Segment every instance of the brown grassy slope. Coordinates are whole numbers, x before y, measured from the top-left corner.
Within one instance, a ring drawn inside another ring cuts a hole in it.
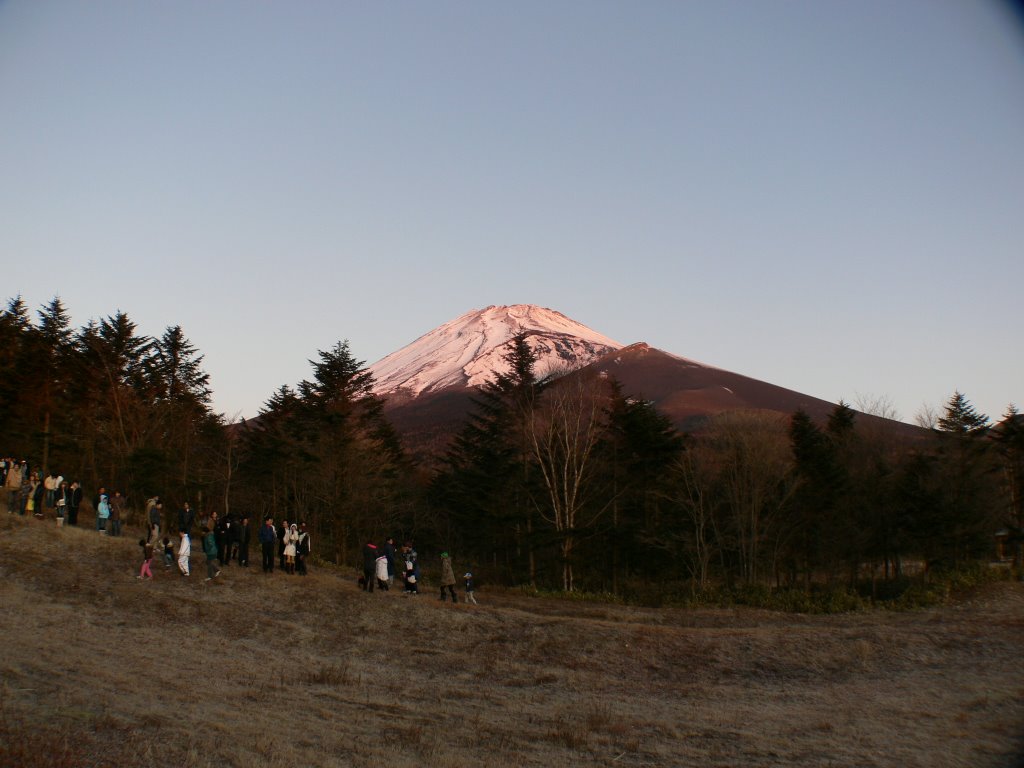
[[[0,518],[0,679],[0,765],[351,766],[679,766],[1015,766],[1024,722],[1024,585],[1005,583],[949,607],[916,613],[807,617],[748,610],[650,610],[480,592],[480,607],[440,603],[431,589],[419,598],[357,592],[353,574],[316,568],[307,579],[231,567],[207,585],[200,556],[188,581],[157,566],[154,583],[137,582],[138,535],[115,539],[5,515]]]

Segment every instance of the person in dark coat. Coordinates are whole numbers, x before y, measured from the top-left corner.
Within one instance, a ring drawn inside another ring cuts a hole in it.
[[[217,560],[221,563],[222,567],[228,565],[230,558],[226,554],[228,550],[229,542],[228,538],[231,524],[229,516],[225,516],[216,520],[213,529],[217,554]]]
[[[274,569],[274,550],[277,539],[277,533],[273,523],[273,518],[268,516],[265,520],[259,532],[259,540],[261,544],[262,554],[262,565],[264,573],[272,573]]]
[[[67,507],[68,525],[77,526],[78,522],[78,515],[83,496],[83,491],[79,481],[73,481],[70,487],[70,493],[67,502]]]
[[[281,524],[277,529],[278,556],[279,560],[279,566],[281,570],[285,570],[285,555],[284,551],[287,541],[290,528],[287,520],[283,520]]]
[[[371,542],[369,542],[363,546],[363,582],[362,587],[364,591],[373,592],[375,579],[376,560],[379,555],[377,546]]]
[[[185,502],[182,508],[179,512],[178,519],[179,532],[183,531],[190,534],[190,530],[195,520],[195,512],[191,508],[188,502]]]
[[[384,555],[387,560],[388,577],[387,582],[389,587],[393,584],[395,571],[395,564],[396,552],[394,538],[390,536],[385,540],[384,549]]]
[[[306,562],[311,550],[310,536],[305,522],[302,522],[299,527],[299,538],[296,547],[296,567],[299,574],[304,576],[308,574]]]
[[[249,550],[251,535],[251,529],[248,516],[243,515],[242,519],[237,528],[238,544],[238,562],[240,566],[247,567],[249,564]]]

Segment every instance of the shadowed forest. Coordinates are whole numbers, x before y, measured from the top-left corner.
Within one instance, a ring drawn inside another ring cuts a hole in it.
[[[154,336],[143,334],[123,311],[74,329],[59,298],[32,312],[16,297],[0,313],[0,451],[42,478],[51,473],[82,483],[88,500],[99,486],[116,489],[127,499],[127,525],[139,522],[145,499],[158,495],[164,500],[165,529],[173,529],[177,511],[186,501],[203,514],[307,521],[316,560],[354,566],[362,545],[389,535],[414,541],[422,554],[448,550],[484,584],[526,587],[538,591],[594,594],[639,605],[705,601],[772,605],[773,599],[798,610],[846,610],[871,602],[903,599],[943,575],[969,573],[1000,560],[1006,570],[1020,567],[1024,422],[1012,404],[996,422],[976,411],[965,394],[956,391],[933,423],[913,437],[839,404],[824,424],[802,413],[732,412],[710,417],[699,430],[683,435],[639,393],[627,392],[612,378],[571,374],[543,381],[534,376],[532,352],[520,336],[505,351],[510,368],[479,391],[473,412],[444,453],[415,462],[390,423],[363,362],[353,359],[346,341],[314,354],[308,378],[271,392],[258,417],[233,423],[211,410],[212,388],[200,354],[177,324]]]

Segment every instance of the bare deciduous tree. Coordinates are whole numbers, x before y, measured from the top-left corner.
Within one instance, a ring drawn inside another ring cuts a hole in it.
[[[606,416],[603,382],[595,377],[573,377],[560,381],[549,389],[542,405],[533,411],[526,423],[529,450],[539,470],[546,495],[546,504],[537,504],[540,516],[555,528],[560,537],[563,590],[574,590],[573,558],[578,528],[593,521],[604,507],[595,511],[588,504],[589,484],[595,468],[594,453],[605,428]],[[587,520],[582,519],[589,507],[591,514]]]

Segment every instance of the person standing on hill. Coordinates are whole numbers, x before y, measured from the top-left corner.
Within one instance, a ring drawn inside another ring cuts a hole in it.
[[[178,525],[179,531],[183,531],[188,534],[195,520],[195,514],[188,502],[185,502],[178,515]]]
[[[278,550],[279,566],[282,571],[285,570],[285,547],[287,543],[289,528],[289,524],[287,520],[283,520],[281,524],[277,529],[277,546]]]
[[[153,558],[154,550],[153,543],[144,539],[140,539],[139,544],[143,551],[143,560],[138,579],[152,579],[151,563]]]
[[[387,563],[387,558],[382,552],[377,558],[375,562],[375,573],[378,589],[382,591],[388,591],[389,587]]]
[[[378,555],[378,549],[375,544],[371,542],[367,542],[363,548],[363,591],[374,592],[376,562]]]
[[[262,568],[264,573],[272,573],[274,569],[274,551],[277,535],[273,522],[273,518],[269,516],[265,518],[264,523],[259,532],[259,540],[261,544],[262,554]]]
[[[251,537],[251,529],[249,519],[247,515],[243,515],[241,522],[238,527],[238,562],[240,566],[247,567],[249,564],[249,549]]]
[[[218,567],[218,551],[216,539],[216,534],[205,526],[201,529],[203,536],[202,545],[204,553],[206,557],[207,573],[206,581],[210,581],[221,573]]]
[[[225,555],[222,565],[229,565],[233,558],[240,564],[239,553],[239,546],[240,522],[236,514],[232,513],[226,516],[224,525],[225,529],[224,533],[225,545]]]
[[[152,532],[154,525],[156,528],[156,534],[159,538],[159,533],[162,523],[163,506],[158,496],[155,496],[147,501],[147,507],[146,511],[149,527]]]
[[[307,575],[307,567],[306,562],[311,550],[310,536],[305,522],[301,522],[299,528],[299,536],[296,548],[296,562],[297,572],[303,576]]]
[[[68,504],[71,492],[67,482],[62,480],[58,489],[55,501],[57,518],[58,518],[58,526],[63,525],[66,521],[68,513]]]
[[[226,515],[217,519],[215,524],[212,528],[215,537],[217,552],[217,558],[223,568],[230,561],[229,550],[230,518]]]
[[[47,508],[54,508],[56,504],[56,493],[59,486],[59,480],[51,470],[43,481],[45,492],[45,504]]]
[[[43,483],[37,474],[33,473],[33,477],[30,496],[31,508],[34,516],[40,519],[44,517],[44,499],[45,489]]]
[[[5,487],[8,493],[8,513],[13,514],[18,511],[18,502],[23,476],[23,465],[11,460],[5,483]]]
[[[406,541],[402,548],[404,568],[403,577],[405,584],[404,593],[412,595],[418,595],[419,569],[416,550],[413,547],[411,541]]]
[[[101,493],[96,508],[96,530],[102,534],[107,533],[107,522],[110,516],[110,506],[108,497],[105,493]]]
[[[371,542],[366,542],[362,549],[362,576],[358,582],[364,591],[373,592],[376,580],[376,561],[379,555],[379,550],[375,543]]]
[[[67,506],[68,523],[73,526],[77,526],[79,509],[82,501],[83,491],[80,483],[76,480],[71,483]]]
[[[456,581],[450,558],[449,553],[446,551],[441,553],[441,563],[440,600],[444,602],[446,598],[445,591],[446,586],[454,603],[458,602],[454,588]]]
[[[182,530],[179,532],[180,538],[178,553],[178,565],[181,575],[186,577],[190,575],[189,563],[191,547],[190,539],[187,530]]]
[[[285,572],[291,575],[295,574],[295,562],[297,551],[297,544],[299,536],[296,523],[292,523],[286,532],[284,540]]]
[[[395,569],[395,562],[396,554],[394,538],[390,536],[386,538],[383,549],[385,557],[387,561],[387,568],[388,574],[387,583],[389,589],[392,584],[394,579]]]
[[[112,536],[121,536],[121,526],[124,514],[125,499],[119,491],[114,491],[113,495],[110,499],[110,524],[111,528],[110,532]]]

